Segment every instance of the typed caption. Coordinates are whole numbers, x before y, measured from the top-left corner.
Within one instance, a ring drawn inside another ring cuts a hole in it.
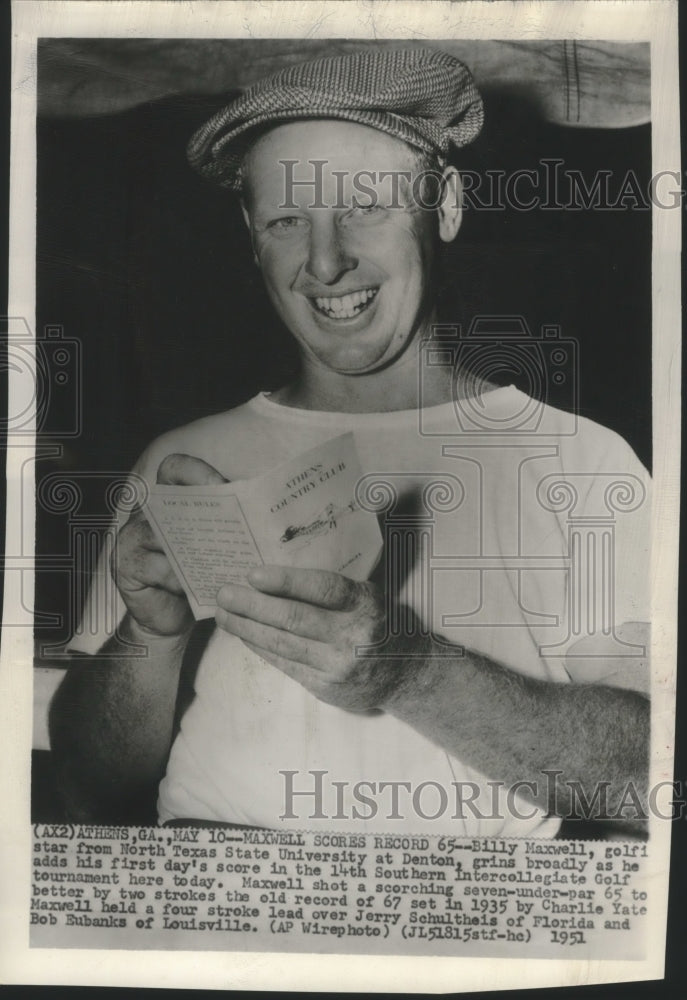
[[[649,851],[645,842],[473,838],[177,827],[143,828],[40,824],[34,828],[31,909],[31,947],[115,948],[441,955],[454,954],[501,957],[642,959],[645,927],[651,916],[645,869]]]

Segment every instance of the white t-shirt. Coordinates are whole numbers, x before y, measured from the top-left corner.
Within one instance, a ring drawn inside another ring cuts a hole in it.
[[[608,623],[648,621],[649,510],[648,475],[621,437],[585,419],[537,403],[511,386],[491,391],[461,410],[453,402],[419,410],[368,414],[317,412],[281,406],[262,394],[242,406],[165,434],[148,448],[134,470],[152,483],[164,456],[175,451],[201,457],[228,479],[250,478],[341,433],[353,431],[363,471],[389,484],[399,497],[387,523],[393,529],[402,513],[413,552],[400,594],[430,628],[450,642],[478,652],[526,676],[564,684],[575,677],[640,688],[638,650],[615,639]],[[543,815],[402,722],[385,713],[351,713],[322,702],[226,632],[216,628],[201,659],[195,682],[195,698],[184,715],[159,792],[159,817],[210,819],[276,828],[408,832],[478,836],[552,836],[560,821]],[[577,660],[565,656],[589,631],[597,635],[607,655]],[[95,653],[107,636],[104,632],[79,648]]]

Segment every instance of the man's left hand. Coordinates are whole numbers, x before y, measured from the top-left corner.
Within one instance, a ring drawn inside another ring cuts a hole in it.
[[[250,586],[226,585],[218,593],[217,626],[242,639],[248,647],[302,685],[319,699],[350,711],[367,711],[380,708],[399,683],[403,674],[401,658],[377,658],[372,655],[356,655],[356,648],[380,642],[386,635],[385,599],[380,588],[369,582],[357,582],[335,572],[277,566],[263,566],[252,571],[248,578]]]

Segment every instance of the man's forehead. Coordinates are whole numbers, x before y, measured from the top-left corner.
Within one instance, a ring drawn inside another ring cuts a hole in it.
[[[388,135],[368,126],[336,119],[318,119],[310,121],[297,121],[280,124],[263,133],[251,146],[244,160],[245,170],[253,167],[283,173],[281,166],[285,160],[296,161],[295,169],[311,166],[316,161],[322,162],[326,169],[336,169],[337,164],[349,164],[357,169],[378,170],[389,164],[416,165],[421,152],[402,140]]]
[[[420,170],[421,152],[404,142],[367,126],[336,120],[322,120],[282,124],[263,134],[248,151],[242,169],[244,194],[252,201],[274,202],[276,197],[279,204],[312,203],[320,191],[327,204],[350,200],[354,193],[360,194],[362,188],[379,189],[391,174],[397,177],[398,190],[403,191],[407,181]]]

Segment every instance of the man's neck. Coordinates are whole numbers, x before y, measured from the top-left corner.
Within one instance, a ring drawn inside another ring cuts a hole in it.
[[[469,378],[455,373],[449,366],[428,366],[418,345],[414,345],[401,359],[387,368],[366,374],[354,375],[340,373],[309,364],[305,361],[300,373],[293,382],[272,394],[272,399],[282,405],[305,409],[336,412],[392,412],[438,405],[450,402],[458,397],[474,393],[474,379],[471,387]]]
[[[458,374],[444,367],[425,368],[420,377],[417,365],[408,365],[404,371],[394,366],[386,370],[368,375],[350,376],[336,373],[315,371],[305,368],[293,382],[271,394],[275,402],[288,407],[322,411],[355,413],[376,412],[393,412],[436,406],[492,389],[497,386],[484,383],[478,386],[474,379],[462,372]]]

